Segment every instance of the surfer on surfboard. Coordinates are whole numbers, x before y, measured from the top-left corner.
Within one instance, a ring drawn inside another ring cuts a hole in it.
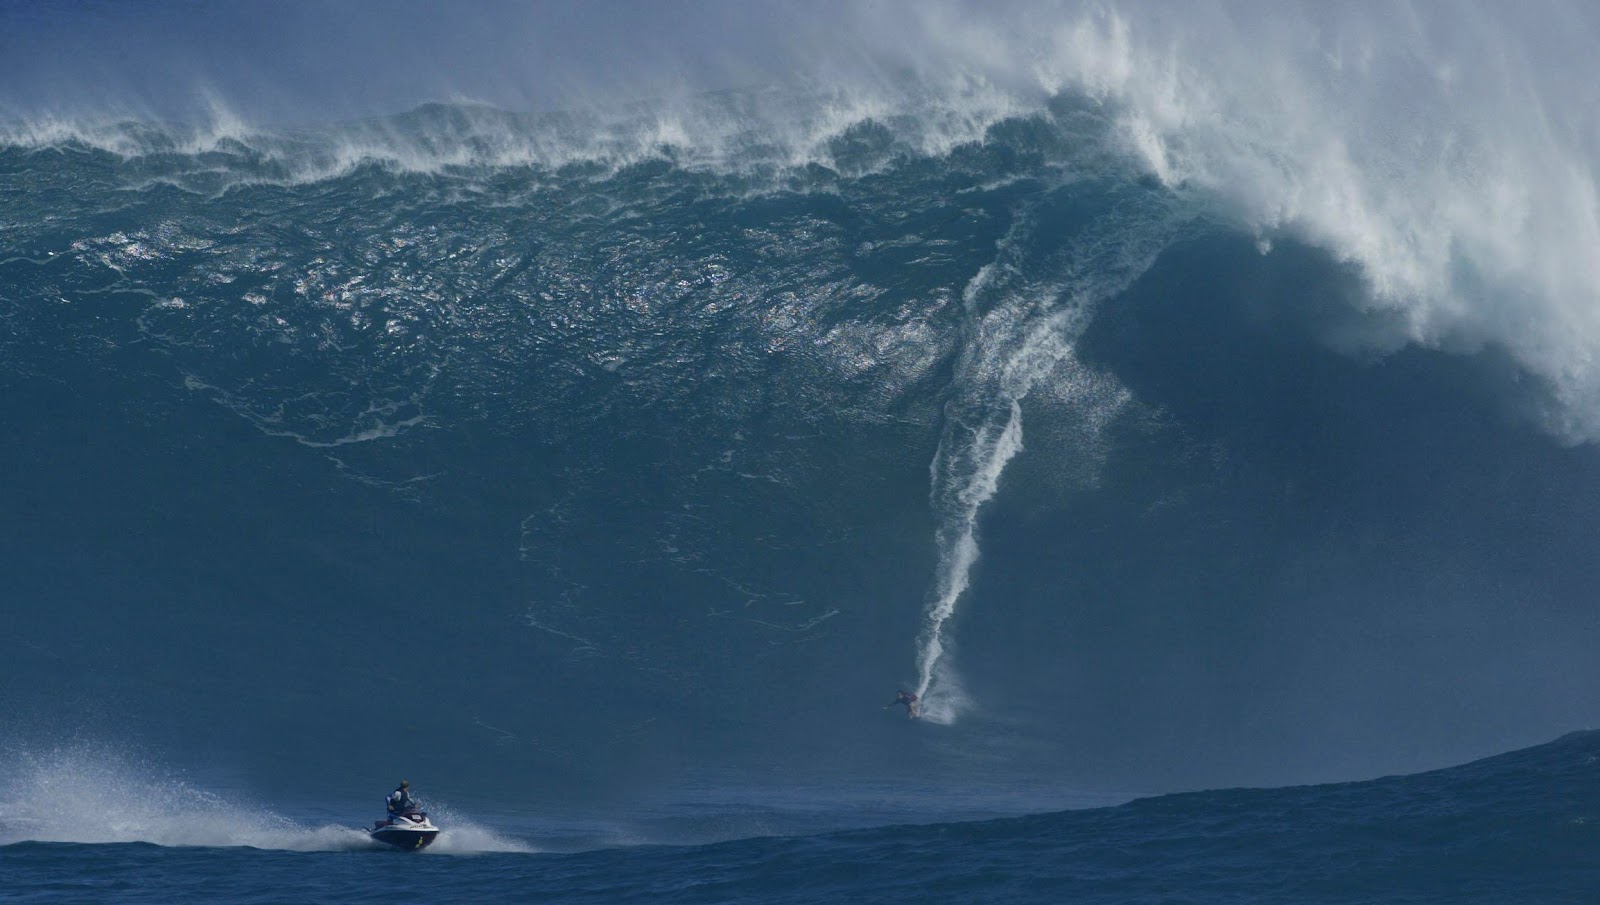
[[[908,719],[917,717],[921,714],[918,695],[900,689],[891,704],[885,705],[884,709],[903,704],[906,708]]]

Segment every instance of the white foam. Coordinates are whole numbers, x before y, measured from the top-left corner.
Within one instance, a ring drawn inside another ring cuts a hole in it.
[[[477,104],[428,105],[401,116],[341,123],[290,131],[254,126],[218,98],[207,98],[207,116],[192,124],[145,122],[119,115],[41,116],[0,123],[0,145],[33,149],[85,147],[133,159],[167,154],[171,173],[146,179],[183,188],[191,182],[211,190],[251,184],[301,184],[339,178],[371,164],[402,173],[429,174],[484,169],[529,168],[553,173],[571,167],[598,169],[588,175],[608,176],[645,161],[665,160],[687,169],[754,175],[792,172],[813,165],[836,167],[833,142],[866,122],[890,127],[898,150],[914,154],[943,154],[961,144],[981,140],[990,125],[1020,111],[1013,97],[979,79],[957,79],[937,92],[917,83],[856,85],[811,82],[801,89],[766,89],[730,95],[691,95],[640,106],[580,109],[545,115],[517,114]],[[187,164],[170,156],[187,155],[196,159]]]
[[[481,826],[446,805],[429,804],[430,819],[444,830],[435,842],[425,851],[429,853],[451,854],[522,853],[536,853],[538,849],[512,838],[497,833]]]
[[[939,561],[917,644],[918,693],[927,720],[950,724],[973,703],[949,663],[950,645],[948,626],[967,590],[980,553],[977,531],[979,511],[996,494],[1006,465],[1023,450],[1023,401],[1043,386],[1055,401],[1072,406],[1083,414],[1082,457],[1092,460],[1102,455],[1098,434],[1130,397],[1110,376],[1089,375],[1076,358],[1074,344],[1088,324],[1097,305],[1129,286],[1167,245],[1181,217],[1152,196],[1143,205],[1130,201],[1070,237],[1036,241],[1031,213],[1022,212],[998,249],[997,260],[978,269],[964,290],[963,303],[974,319],[957,371],[939,445],[930,468],[932,505],[939,520],[936,539]]]
[[[1592,49],[1600,35],[1600,8],[1556,2],[1510,7],[1499,4],[1334,5],[1018,7],[994,17],[958,6],[921,18],[924,28],[963,36],[941,39],[956,58],[1017,73],[1027,69],[1046,92],[1087,93],[1115,118],[1126,148],[1171,188],[1208,193],[1266,242],[1278,231],[1310,241],[1359,266],[1371,289],[1370,305],[1399,313],[1394,333],[1370,340],[1381,351],[1407,342],[1453,350],[1501,346],[1532,374],[1549,382],[1561,407],[1548,426],[1571,440],[1600,440],[1600,213],[1597,173],[1600,156],[1600,79]],[[999,42],[1012,50],[1009,60],[997,60],[989,49]]]

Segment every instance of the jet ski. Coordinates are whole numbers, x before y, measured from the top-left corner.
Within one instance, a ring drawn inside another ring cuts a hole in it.
[[[412,807],[385,820],[377,820],[369,833],[373,840],[405,850],[413,851],[427,848],[442,831],[430,822],[426,812]]]

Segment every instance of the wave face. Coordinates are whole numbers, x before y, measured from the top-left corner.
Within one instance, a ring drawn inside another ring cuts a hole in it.
[[[950,67],[536,115],[459,102],[322,125],[258,126],[220,101],[195,125],[24,110],[0,129],[0,414],[9,655],[0,664],[10,742],[37,745],[67,734],[147,746],[316,792],[424,775],[452,777],[464,799],[603,799],[712,769],[763,781],[971,776],[976,769],[1106,791],[1302,781],[1422,768],[1592,721],[1599,684],[1590,539],[1600,489],[1597,432],[1591,132],[1577,119],[1537,130],[1565,70],[1486,73],[1461,65],[1492,44],[1509,72],[1545,28],[1477,29],[1493,11],[1396,23],[1353,17],[1192,21],[1065,7],[990,23],[951,5],[899,21],[911,46],[934,47]],[[897,686],[922,695],[925,719],[913,725],[882,712]]]
[[[1595,845],[1600,804],[1600,738],[1588,731],[1534,748],[1432,773],[1337,785],[1194,793],[1139,800],[1127,805],[987,821],[887,827],[801,837],[748,839],[698,846],[652,846],[533,856],[494,849],[470,858],[440,856],[437,847],[398,864],[399,853],[305,852],[242,848],[34,843],[0,846],[0,860],[14,895],[45,900],[88,897],[119,902],[256,900],[263,896],[379,901],[393,891],[374,881],[403,871],[408,892],[439,902],[468,902],[522,895],[553,902],[659,901],[776,903],[847,899],[881,902],[1060,902],[1392,901],[1442,903],[1478,899],[1578,903],[1591,895],[1600,864]]]

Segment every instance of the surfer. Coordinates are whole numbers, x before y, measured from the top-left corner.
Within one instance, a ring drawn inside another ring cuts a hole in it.
[[[906,707],[908,719],[918,717],[920,713],[919,700],[917,694],[899,690],[891,704],[885,705],[884,709],[902,704]]]
[[[390,816],[401,814],[410,809],[415,809],[419,806],[417,802],[410,794],[410,786],[409,781],[403,779],[397,788],[387,796],[386,803],[387,809]]]

